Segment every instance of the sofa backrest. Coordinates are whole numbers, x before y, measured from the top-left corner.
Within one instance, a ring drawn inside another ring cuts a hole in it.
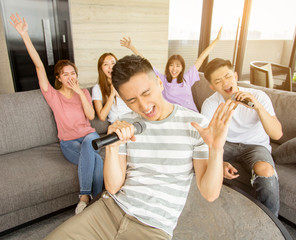
[[[200,79],[200,81],[197,81],[191,88],[194,101],[196,106],[200,113],[201,109],[201,107],[205,99],[212,95],[215,92],[209,88],[209,83],[205,78],[203,73],[199,73]]]
[[[8,153],[22,150],[51,143],[58,142],[57,134],[57,130],[53,114],[50,108],[43,97],[40,90],[33,90],[31,91],[20,92],[9,94],[0,94],[0,155]]]
[[[272,89],[258,86],[243,82],[239,82],[239,86],[243,87],[247,87],[261,90],[265,92],[270,98],[272,102],[276,115],[278,119],[282,124],[283,136],[278,140],[272,140],[270,141],[278,144],[281,144],[295,137],[296,137],[296,92],[292,92],[275,89]]]
[[[58,142],[56,125],[53,113],[44,98],[40,90],[41,89],[7,94],[0,94],[0,155],[13,152]],[[96,117],[94,120],[90,121],[92,125],[100,135],[104,135],[107,131],[109,124],[107,120],[103,122]]]

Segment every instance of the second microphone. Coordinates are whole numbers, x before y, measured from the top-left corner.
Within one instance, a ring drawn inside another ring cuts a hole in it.
[[[249,101],[249,99],[240,100],[236,100],[235,95],[236,94],[232,94],[231,99],[237,101],[241,102],[247,105],[248,105],[248,106],[253,108],[255,104],[253,102]]]

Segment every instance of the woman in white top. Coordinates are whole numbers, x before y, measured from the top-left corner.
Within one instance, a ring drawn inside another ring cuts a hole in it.
[[[98,66],[98,84],[95,85],[92,90],[92,98],[97,115],[100,120],[103,121],[108,117],[108,122],[112,123],[116,121],[120,115],[131,111],[119,96],[112,84],[112,69],[115,64],[117,60],[114,54],[110,53],[105,53],[99,57],[97,68]]]

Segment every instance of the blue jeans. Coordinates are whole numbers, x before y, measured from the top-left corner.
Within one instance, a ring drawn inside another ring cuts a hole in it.
[[[102,191],[103,183],[103,161],[98,152],[95,151],[92,146],[92,140],[100,137],[95,131],[83,137],[77,139],[66,141],[61,140],[60,143],[61,149],[66,159],[72,163],[78,165],[78,174],[80,186],[80,195],[93,195],[94,197]]]
[[[224,154],[223,158],[225,162],[229,162],[230,163],[235,162],[239,162],[248,172],[252,173],[252,179],[250,179],[251,185],[255,188],[257,200],[263,204],[276,216],[278,216],[279,209],[280,205],[279,192],[279,188],[278,177],[275,168],[273,160],[271,154],[268,149],[262,146],[256,145],[252,145],[237,143],[226,142],[224,148]],[[267,162],[273,167],[274,171],[274,175],[267,177],[259,176],[254,172],[253,167],[255,163],[260,161]]]

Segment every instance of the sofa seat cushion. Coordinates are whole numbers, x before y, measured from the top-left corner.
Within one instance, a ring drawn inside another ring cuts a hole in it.
[[[5,184],[0,184],[0,190],[1,194],[0,199],[0,216],[21,209],[42,203],[77,191],[77,199],[78,201],[79,185],[77,172],[77,166],[67,161],[64,157],[60,149],[59,143],[55,143],[26,150],[3,155],[0,156],[0,161],[1,165],[0,172],[0,182]]]

